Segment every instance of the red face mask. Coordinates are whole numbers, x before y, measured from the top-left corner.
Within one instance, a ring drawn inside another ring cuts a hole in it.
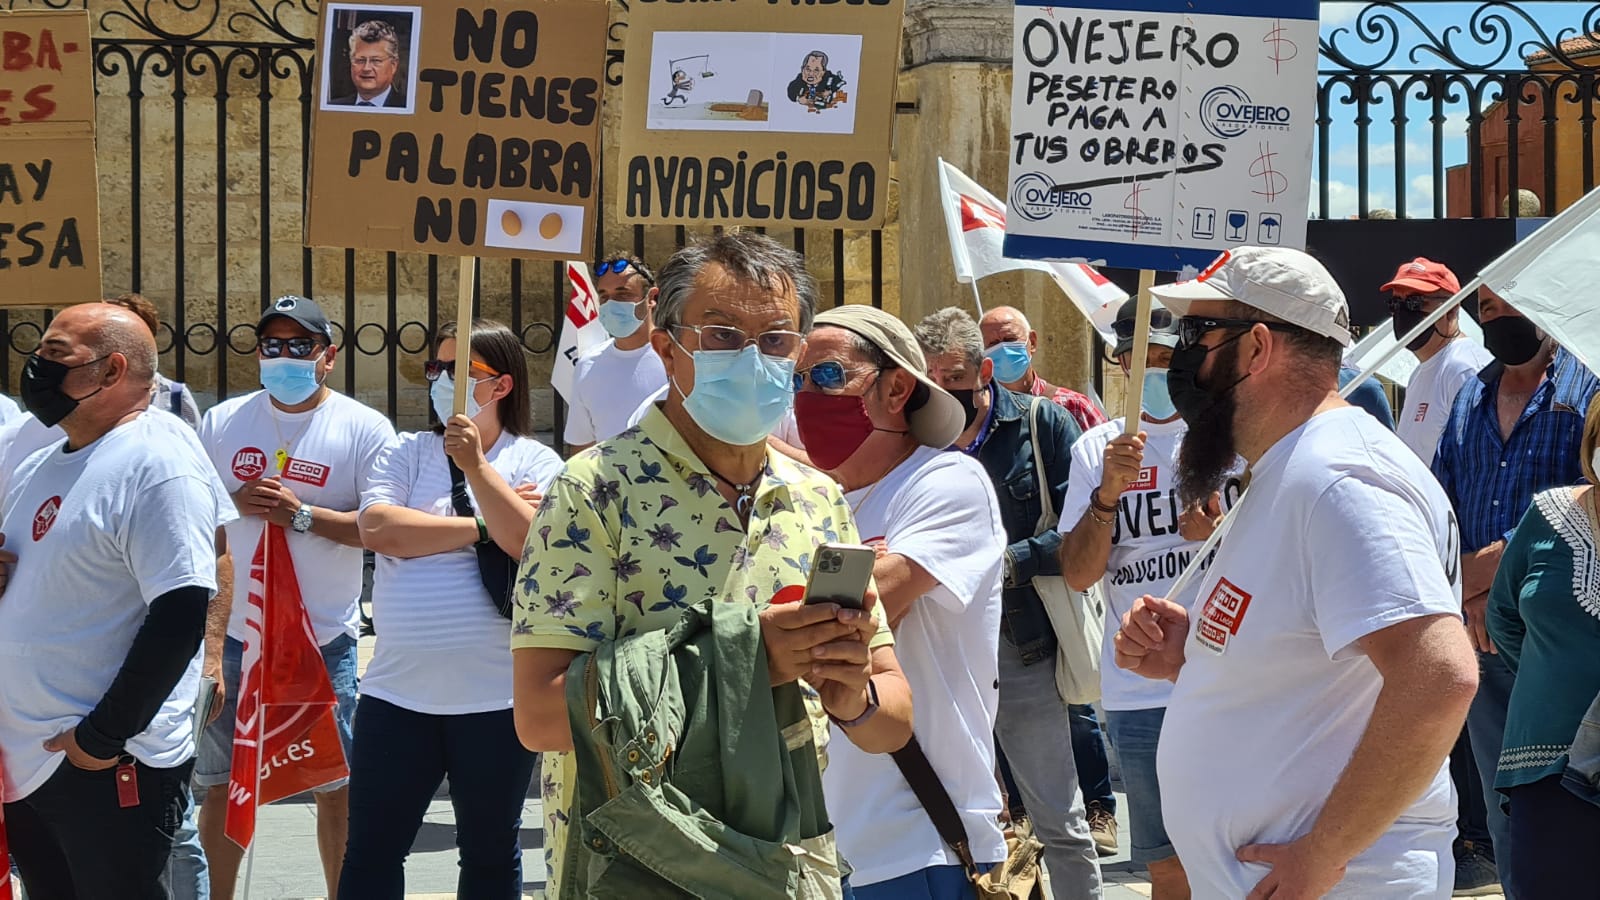
[[[867,414],[862,396],[829,395],[818,392],[803,391],[795,395],[794,414],[807,453],[814,464],[824,471],[833,470],[850,458],[875,429]]]

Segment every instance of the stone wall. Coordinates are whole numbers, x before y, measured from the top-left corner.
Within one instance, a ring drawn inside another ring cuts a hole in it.
[[[307,55],[294,41],[315,31],[315,16],[300,4],[262,5],[245,0],[199,0],[192,13],[179,4],[89,0],[97,38],[129,42],[102,49],[97,83],[104,284],[108,295],[137,287],[154,301],[179,335],[162,337],[164,372],[183,377],[205,404],[255,388],[250,328],[264,304],[280,293],[305,292],[319,300],[336,322],[353,325],[333,381],[366,402],[395,412],[402,427],[418,428],[426,418],[426,385],[420,373],[429,325],[453,317],[456,260],[391,254],[302,247],[304,128],[311,108]],[[942,155],[997,192],[1005,182],[1009,100],[1010,5],[910,0],[900,99],[915,106],[898,114],[888,225],[875,238],[871,232],[774,231],[786,244],[801,241],[823,290],[823,305],[873,302],[876,277],[879,303],[912,322],[942,305],[972,306],[971,293],[954,282],[938,198],[935,160]],[[480,313],[522,325],[536,381],[547,383],[564,284],[554,263],[489,261],[481,265]],[[1016,274],[984,282],[984,303],[1017,305],[1030,315],[1042,336],[1041,369],[1052,381],[1081,386],[1087,373],[1087,330],[1051,285],[1037,276]],[[685,235],[677,227],[631,227],[609,207],[601,215],[602,249],[631,250],[638,242],[648,260],[660,265]],[[39,313],[15,310],[8,314],[16,349],[29,350]],[[604,148],[602,199],[617,197],[618,148],[609,141]],[[604,133],[615,135],[623,86],[608,87]],[[544,429],[552,425],[552,391],[535,391],[537,420]],[[620,50],[626,34],[623,5],[613,4],[612,50]],[[23,355],[11,353],[9,384],[15,385]],[[398,347],[385,342],[385,333],[398,333]],[[215,352],[231,339],[234,352]]]

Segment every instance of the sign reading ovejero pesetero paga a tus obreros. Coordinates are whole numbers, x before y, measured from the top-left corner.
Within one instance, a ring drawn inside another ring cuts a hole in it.
[[[607,11],[605,0],[524,0],[515,4],[465,0],[426,0],[416,5],[328,2],[322,4],[306,234],[307,245],[477,256],[569,258],[589,255],[594,234]]]
[[[630,5],[624,66],[619,212],[625,221],[644,223],[701,223],[869,228],[883,224],[887,205],[896,77],[905,0],[856,0],[826,4],[793,0],[726,0],[716,3],[676,3],[669,0],[641,0]]]
[[[95,115],[89,14],[85,11],[0,12],[0,306],[60,306],[101,298],[101,272],[95,143]]]

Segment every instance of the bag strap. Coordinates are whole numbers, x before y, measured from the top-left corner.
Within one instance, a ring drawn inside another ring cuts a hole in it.
[[[890,754],[942,839],[955,852],[970,879],[978,875],[970,848],[968,836],[955,805],[914,734],[905,746]]]
[[[184,388],[184,383],[174,381],[169,384],[169,410],[173,415],[182,417],[182,400]]]
[[[1039,438],[1038,413],[1041,403],[1052,402],[1034,396],[1031,401],[1029,409],[1030,435],[1037,482],[1041,500],[1041,514],[1034,533],[1039,534],[1055,527],[1059,520],[1053,506],[1053,501],[1043,462]]]
[[[446,460],[451,479],[451,501],[456,516],[476,518],[476,513],[467,492],[464,474],[446,453]]]

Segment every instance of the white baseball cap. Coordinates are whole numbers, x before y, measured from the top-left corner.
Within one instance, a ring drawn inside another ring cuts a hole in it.
[[[1352,343],[1348,306],[1341,288],[1322,264],[1304,252],[1286,248],[1246,246],[1224,252],[1193,280],[1155,286],[1150,290],[1175,316],[1187,316],[1194,301],[1234,300],[1348,346]]]

